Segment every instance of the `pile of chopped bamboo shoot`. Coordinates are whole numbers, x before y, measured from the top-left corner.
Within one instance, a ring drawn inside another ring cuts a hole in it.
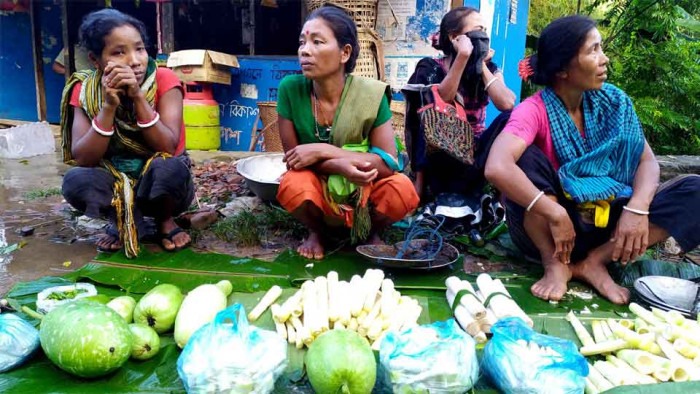
[[[572,311],[567,316],[582,345],[580,352],[585,356],[603,355],[606,360],[598,360],[589,365],[590,372],[586,382],[586,393],[598,393],[620,385],[648,384],[671,381],[679,382],[700,380],[700,326],[697,321],[687,319],[675,311],[664,311],[652,307],[650,311],[635,303],[630,303],[630,311],[635,314],[635,319],[617,319],[595,320],[591,322],[592,336]]]
[[[349,329],[357,332],[369,341],[374,350],[378,350],[382,339],[386,333],[393,330],[400,331],[416,326],[422,310],[417,300],[401,294],[395,288],[392,280],[384,278],[384,271],[377,269],[368,269],[363,276],[354,275],[350,282],[339,280],[337,271],[330,271],[326,277],[320,276],[313,280],[307,280],[298,291],[281,304],[275,303],[282,293],[278,286],[273,286],[265,295],[249,315],[249,321],[255,321],[269,306],[278,334],[298,348],[309,345],[322,333],[331,329]]]
[[[491,278],[488,274],[482,273],[476,279],[478,290],[476,291],[470,283],[455,276],[447,278],[445,283],[447,288],[446,295],[448,303],[453,309],[455,318],[462,328],[479,343],[487,342],[486,334],[491,332],[491,326],[503,317],[519,317],[532,327],[534,322],[517,304],[512,298],[500,280]]]

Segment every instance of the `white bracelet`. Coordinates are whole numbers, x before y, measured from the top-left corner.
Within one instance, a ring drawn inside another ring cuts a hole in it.
[[[158,112],[156,111],[154,111],[156,115],[155,116],[150,122],[146,123],[141,123],[137,121],[137,124],[140,128],[145,129],[143,128],[148,128],[154,125],[160,120],[160,116]]]
[[[485,86],[484,90],[487,91],[492,84],[494,82],[498,79],[495,75]]]
[[[526,212],[529,212],[540,198],[545,194],[544,191],[540,191],[534,198],[531,203],[530,203],[526,209]]]
[[[647,216],[651,213],[649,211],[645,211],[632,208],[629,208],[627,205],[623,206],[623,209],[630,212],[641,215]]]
[[[101,129],[97,124],[94,117],[93,117],[92,122],[92,127],[94,131],[103,136],[107,137],[111,137],[114,133],[114,127],[112,130],[108,131]]]

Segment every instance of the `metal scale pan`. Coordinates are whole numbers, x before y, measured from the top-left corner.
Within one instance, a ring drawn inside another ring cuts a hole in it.
[[[383,267],[422,270],[438,269],[455,263],[459,257],[459,251],[453,246],[444,242],[442,249],[434,259],[429,259],[424,257],[426,254],[425,250],[430,241],[423,239],[415,239],[410,241],[411,243],[403,258],[395,258],[402,248],[405,242],[400,242],[394,245],[361,245],[356,247],[357,252],[376,264]]]

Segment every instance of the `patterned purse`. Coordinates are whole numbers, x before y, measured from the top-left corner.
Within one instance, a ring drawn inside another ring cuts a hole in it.
[[[443,150],[453,157],[467,164],[472,164],[474,159],[474,138],[472,129],[467,120],[464,108],[459,102],[462,97],[458,96],[454,103],[446,103],[441,97],[438,91],[438,85],[430,85],[420,90],[421,106],[417,111],[421,120],[421,126],[427,145],[433,149]]]

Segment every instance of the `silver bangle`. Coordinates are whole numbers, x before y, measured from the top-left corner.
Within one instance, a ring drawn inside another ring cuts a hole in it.
[[[650,213],[649,211],[645,211],[632,208],[629,207],[625,205],[623,207],[624,210],[640,215],[648,216]]]
[[[103,136],[107,137],[111,137],[114,133],[114,129],[113,127],[111,131],[102,130],[96,123],[95,118],[93,118],[92,121],[92,127],[94,131]]]
[[[544,191],[540,191],[534,198],[531,203],[530,203],[526,209],[526,212],[529,212],[534,206],[539,199],[545,194]]]
[[[485,86],[484,90],[487,91],[492,84],[494,82],[499,78],[495,76],[485,85]]]

